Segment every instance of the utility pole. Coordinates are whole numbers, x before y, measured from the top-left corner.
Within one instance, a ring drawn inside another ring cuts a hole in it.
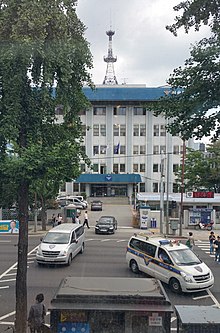
[[[183,140],[183,144],[182,161],[182,166],[181,183],[181,193],[180,210],[180,223],[179,232],[179,236],[182,236],[182,232],[183,216],[183,203],[184,187],[184,180],[185,166],[185,162],[186,146],[184,138]]]
[[[163,234],[163,230],[164,216],[164,154],[162,151],[161,158],[161,172],[160,189],[160,233]]]
[[[167,156],[167,173],[166,171],[167,179],[166,196],[166,235],[170,234],[169,233],[169,176],[170,160],[170,154],[168,151]]]

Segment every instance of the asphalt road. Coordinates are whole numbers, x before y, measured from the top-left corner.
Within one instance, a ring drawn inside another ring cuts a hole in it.
[[[105,207],[103,212],[89,212],[91,229],[86,230],[86,244],[84,253],[74,258],[70,267],[58,266],[38,266],[35,261],[35,248],[39,243],[41,234],[33,234],[29,236],[28,274],[27,278],[28,282],[28,308],[32,304],[37,293],[43,292],[45,296],[45,304],[48,309],[50,306],[50,301],[54,295],[59,285],[61,280],[67,276],[75,276],[79,278],[83,276],[100,277],[132,277],[138,281],[139,278],[146,278],[145,274],[134,275],[128,268],[125,259],[126,248],[129,237],[135,232],[131,225],[131,212],[129,206],[114,206]],[[16,262],[17,260],[17,235],[0,235],[0,333],[3,333],[10,323],[14,321],[15,299]],[[199,293],[178,295],[172,293],[166,285],[164,287],[173,305],[178,305],[182,304],[191,305],[202,305],[219,306],[220,298],[220,282],[218,278],[220,267],[208,253],[208,242],[198,240],[194,250],[202,260],[206,262],[212,270],[215,277],[215,284],[211,291]],[[115,215],[118,220],[119,228],[115,235],[95,235],[94,230],[95,221],[102,215],[109,215],[107,214]],[[175,316],[172,324],[175,331]],[[46,321],[49,322],[49,314]]]

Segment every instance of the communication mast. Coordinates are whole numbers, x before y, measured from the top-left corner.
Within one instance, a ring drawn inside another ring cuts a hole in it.
[[[109,38],[108,51],[108,56],[104,56],[104,60],[107,64],[106,74],[103,81],[103,85],[117,85],[118,83],[115,75],[114,68],[114,62],[116,62],[118,58],[113,56],[112,43],[112,37],[115,33],[115,31],[110,30],[105,32]]]

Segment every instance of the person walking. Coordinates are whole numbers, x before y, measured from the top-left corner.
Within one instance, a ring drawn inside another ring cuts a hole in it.
[[[59,213],[58,212],[57,221],[57,225],[60,225],[63,221],[62,215]]]
[[[186,244],[192,251],[195,244],[194,237],[193,238],[193,233],[191,232],[189,232],[189,234],[188,238],[186,242]]]
[[[215,250],[215,261],[216,261],[220,262],[220,236],[217,236],[217,238],[214,242],[213,246]]]
[[[51,219],[52,223],[52,227],[54,227],[56,224],[56,217],[54,213],[53,214]]]
[[[86,210],[84,214],[84,221],[83,226],[85,226],[86,225],[88,229],[90,229],[89,224],[88,214]]]
[[[210,254],[214,254],[214,242],[216,239],[215,235],[213,231],[211,231],[209,236],[210,248]]]
[[[44,295],[42,293],[37,295],[35,300],[36,300],[35,304],[30,307],[30,309],[28,319],[28,325],[30,329],[30,333],[43,333],[44,328],[43,328],[45,321],[46,309],[44,304],[42,303],[44,299]]]

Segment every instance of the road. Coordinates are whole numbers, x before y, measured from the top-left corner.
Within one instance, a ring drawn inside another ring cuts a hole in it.
[[[86,230],[86,244],[84,253],[75,257],[70,267],[58,266],[38,266],[35,261],[35,250],[40,240],[40,235],[29,235],[28,271],[27,282],[28,280],[28,309],[38,292],[43,292],[45,296],[45,304],[48,309],[50,306],[50,301],[54,295],[62,279],[67,276],[75,276],[79,278],[83,276],[100,277],[133,277],[134,279],[147,278],[145,274],[135,275],[129,270],[125,261],[125,257],[127,242],[130,236],[135,232],[133,228],[123,228],[130,225],[130,212],[127,206],[114,208],[114,215],[118,217],[119,227],[115,235],[95,235],[94,228]],[[0,235],[0,242],[0,333],[5,331],[9,324],[14,321],[15,299],[16,259],[17,257],[17,236],[13,235]],[[194,250],[209,266],[212,270],[215,277],[215,285],[210,292],[206,292],[191,294],[177,295],[172,293],[166,285],[164,287],[173,305],[181,304],[192,305],[219,305],[220,299],[220,282],[218,278],[220,266],[209,256],[208,249],[208,242],[204,241],[196,241],[196,245]],[[91,226],[94,226],[96,220],[100,215],[109,214],[113,207],[107,207],[104,212],[89,212]],[[175,316],[173,328],[175,331]],[[49,322],[49,314],[46,321]]]

